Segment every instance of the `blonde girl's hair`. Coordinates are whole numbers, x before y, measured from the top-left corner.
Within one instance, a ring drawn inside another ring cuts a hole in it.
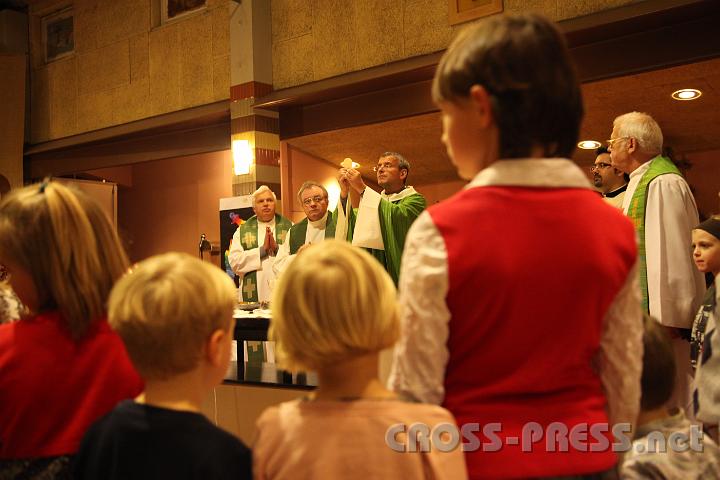
[[[47,180],[41,184],[33,185],[13,191],[0,202],[0,254],[5,258],[11,258],[31,275],[38,298],[38,313],[53,310],[60,312],[73,339],[77,341],[84,337],[92,322],[105,316],[107,298],[114,283],[128,268],[129,262],[115,229],[98,203],[84,193],[54,181]]]
[[[304,250],[286,269],[275,288],[272,303],[272,319],[269,335],[270,339],[276,341],[276,354],[279,364],[290,369],[314,369],[385,349],[395,343],[399,335],[399,323],[395,287],[389,276],[375,259],[366,252],[345,242],[329,240]]]
[[[228,275],[217,267],[184,253],[168,253],[148,258],[134,266],[131,272],[121,278],[111,292],[109,303],[109,321],[112,327],[122,338],[132,362],[139,374],[146,380],[163,380],[191,370],[199,364],[204,346],[212,333],[219,329],[228,330],[237,296],[234,284]]]

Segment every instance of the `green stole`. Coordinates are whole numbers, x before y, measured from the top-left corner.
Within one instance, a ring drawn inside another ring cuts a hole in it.
[[[407,234],[412,224],[426,207],[426,199],[418,193],[391,202],[384,198],[380,201],[378,212],[385,250],[365,249],[382,264],[396,285],[398,285],[401,259]],[[355,228],[357,209],[347,208],[348,226],[348,241],[352,243],[352,236]]]
[[[645,218],[647,199],[647,195],[650,183],[660,175],[671,174],[682,175],[677,167],[673,164],[671,160],[662,156],[657,156],[651,162],[650,166],[641,178],[634,192],[628,208],[627,214],[635,225],[638,238],[638,254],[639,262],[640,284],[642,296],[642,304],[645,311],[649,313],[649,303],[645,235]]]
[[[308,221],[307,217],[290,228],[290,254],[292,255],[296,254],[298,249],[305,243]],[[324,238],[329,239],[334,238],[337,219],[337,215],[333,215],[333,212],[328,212]]]
[[[242,249],[247,250],[258,248],[258,220],[256,216],[253,216],[239,227],[240,233],[239,233]],[[242,297],[244,302],[258,302],[257,277],[257,272],[253,271],[244,274],[242,285]],[[290,221],[275,213],[275,229],[274,236],[278,245],[283,244],[287,234],[292,225]]]

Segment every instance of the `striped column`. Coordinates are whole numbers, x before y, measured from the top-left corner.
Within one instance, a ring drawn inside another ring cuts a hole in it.
[[[248,140],[253,151],[255,160],[248,175],[233,175],[233,195],[244,195],[252,193],[257,187],[264,184],[269,186],[280,199],[280,171],[279,162],[280,156],[279,125],[277,112],[251,108],[255,98],[269,93],[272,89],[271,85],[258,82],[248,82],[231,87],[231,132],[232,140]]]
[[[255,109],[251,107],[256,98],[269,94],[272,90],[271,21],[270,3],[266,0],[245,0],[238,5],[231,18],[230,34],[231,46],[230,50],[231,76],[231,140],[247,140],[254,154],[254,161],[249,174],[233,175],[233,195],[249,195],[261,185],[267,185],[281,198],[279,161],[280,157],[279,124],[277,112],[259,109]],[[281,201],[277,204],[280,211]]]

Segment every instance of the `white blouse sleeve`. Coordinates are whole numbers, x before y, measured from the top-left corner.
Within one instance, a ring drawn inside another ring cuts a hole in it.
[[[445,302],[448,286],[447,251],[442,237],[427,212],[423,212],[409,230],[402,259],[399,285],[402,334],[394,350],[392,367],[388,383],[389,388],[412,399],[427,403],[441,404],[444,398],[444,377],[449,354],[446,344],[449,332],[450,313]]]
[[[638,266],[637,262],[629,274],[624,285],[613,301],[604,318],[598,362],[601,381],[607,398],[610,424],[623,423],[635,424],[640,407],[641,382],[643,351],[643,318],[638,277]]]

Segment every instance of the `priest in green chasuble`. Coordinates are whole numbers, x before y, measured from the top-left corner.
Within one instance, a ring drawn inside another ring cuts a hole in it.
[[[243,302],[269,302],[275,281],[275,274],[272,268],[280,246],[284,244],[287,233],[292,225],[290,221],[276,213],[276,195],[264,184],[253,193],[253,209],[255,214],[237,229],[233,236],[228,257],[231,268],[241,279],[240,297]]]
[[[325,187],[316,181],[306,181],[301,186],[297,194],[298,199],[304,211],[306,218],[291,227],[288,238],[280,247],[273,266],[276,276],[279,277],[284,270],[295,258],[301,251],[309,245],[322,242],[327,238],[334,238],[337,217],[332,212],[328,212],[328,193]]]
[[[366,186],[359,172],[348,165],[340,169],[338,179],[341,190],[335,238],[351,241],[353,245],[369,249],[370,253],[381,262],[397,286],[399,276],[401,259],[407,233],[411,225],[426,207],[426,199],[412,187],[406,185],[410,167],[409,162],[400,154],[393,152],[386,152],[381,155],[375,168],[378,185],[384,189],[379,193]],[[358,209],[354,210],[348,204],[349,189],[355,190],[361,197]]]

